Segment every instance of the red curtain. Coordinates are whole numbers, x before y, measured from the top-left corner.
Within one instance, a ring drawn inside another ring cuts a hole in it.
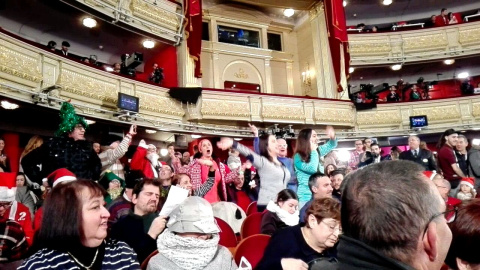
[[[344,54],[345,67],[345,71],[348,75],[349,63],[350,59],[349,55],[348,46],[348,37],[347,33],[345,11],[343,5],[343,0],[325,0],[324,2],[325,12],[327,24],[327,28],[329,39],[329,43],[337,85],[337,91],[344,91],[340,83],[341,79],[341,57],[342,49]],[[343,47],[341,46],[343,43]]]
[[[202,4],[201,0],[185,0],[184,7],[185,5],[185,12],[186,20],[185,29],[185,33],[187,40],[187,45],[189,52],[190,56],[194,59],[195,67],[194,76],[201,79],[202,75],[200,61],[201,48],[202,38]]]

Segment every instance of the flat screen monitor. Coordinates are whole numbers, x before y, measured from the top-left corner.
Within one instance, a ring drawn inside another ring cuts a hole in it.
[[[138,114],[139,108],[139,98],[134,96],[129,95],[122,93],[118,93],[118,101],[117,106],[119,109],[128,111],[133,112],[137,112]]]
[[[423,127],[428,126],[428,120],[426,115],[421,115],[423,116],[411,116],[410,119],[410,128],[419,128]]]

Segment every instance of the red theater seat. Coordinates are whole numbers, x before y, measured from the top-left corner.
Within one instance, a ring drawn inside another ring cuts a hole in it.
[[[237,241],[236,236],[233,230],[228,223],[227,223],[223,220],[219,218],[215,217],[215,219],[221,231],[219,234],[220,238],[219,244],[228,248],[235,247],[237,246]]]
[[[248,216],[252,214],[253,213],[254,213],[258,212],[257,207],[257,202],[255,201],[251,203],[250,203],[248,207],[247,206],[246,215]]]
[[[242,225],[240,234],[241,234],[242,239],[244,239],[252,235],[259,234],[260,234],[261,230],[261,225],[263,213],[256,212],[247,217],[244,221]]]
[[[143,270],[146,270],[148,265],[149,260],[154,256],[158,254],[159,252],[160,251],[156,250],[150,254],[141,264],[140,268]]]
[[[239,244],[236,250],[234,258],[237,265],[240,265],[241,258],[244,257],[251,265],[253,270],[255,268],[262,258],[265,250],[270,240],[270,235],[258,234],[257,235],[253,235],[242,240]]]

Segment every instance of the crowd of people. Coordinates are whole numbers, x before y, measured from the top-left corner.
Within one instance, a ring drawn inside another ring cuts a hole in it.
[[[441,269],[445,262],[453,269],[478,269],[480,262],[474,251],[480,235],[479,214],[480,202],[476,197],[480,181],[480,151],[474,146],[470,148],[467,138],[450,128],[440,137],[437,156],[421,144],[419,136],[409,136],[407,150],[402,152],[399,147],[392,148],[387,156],[381,156],[381,146],[371,139],[357,140],[347,165],[339,162],[335,149],[339,143],[333,127],[326,127],[325,134],[328,140],[321,145],[317,131],[305,128],[299,132],[294,149],[290,149],[286,140],[270,134],[259,135],[258,129],[250,124],[254,140],[252,149],[231,138],[223,137],[216,143],[217,149],[230,151],[227,163],[215,158],[214,147],[209,139],[200,140],[194,154],[176,154],[174,145],[168,145],[168,160],[162,160],[156,146],[141,139],[131,159],[123,159],[137,134],[136,126],[132,125],[124,137],[112,138],[101,145],[85,140],[85,132],[88,126],[84,119],[76,114],[72,105],[65,101],[60,111],[61,122],[55,136],[44,140],[38,136],[31,137],[21,157],[19,172],[11,172],[11,161],[4,153],[6,140],[0,139],[0,269],[139,269],[144,261],[147,269],[239,269],[230,250],[220,245],[220,229],[215,219],[221,216],[237,233],[250,203],[255,202],[262,219],[257,231],[272,237],[255,269]]]

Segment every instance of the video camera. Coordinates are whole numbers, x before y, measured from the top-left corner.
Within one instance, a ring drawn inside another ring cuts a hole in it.
[[[136,72],[135,69],[138,66],[143,62],[143,54],[138,52],[135,52],[131,55],[127,54],[123,54],[121,57],[122,62],[121,66],[121,70],[120,73],[126,75],[134,77]]]

